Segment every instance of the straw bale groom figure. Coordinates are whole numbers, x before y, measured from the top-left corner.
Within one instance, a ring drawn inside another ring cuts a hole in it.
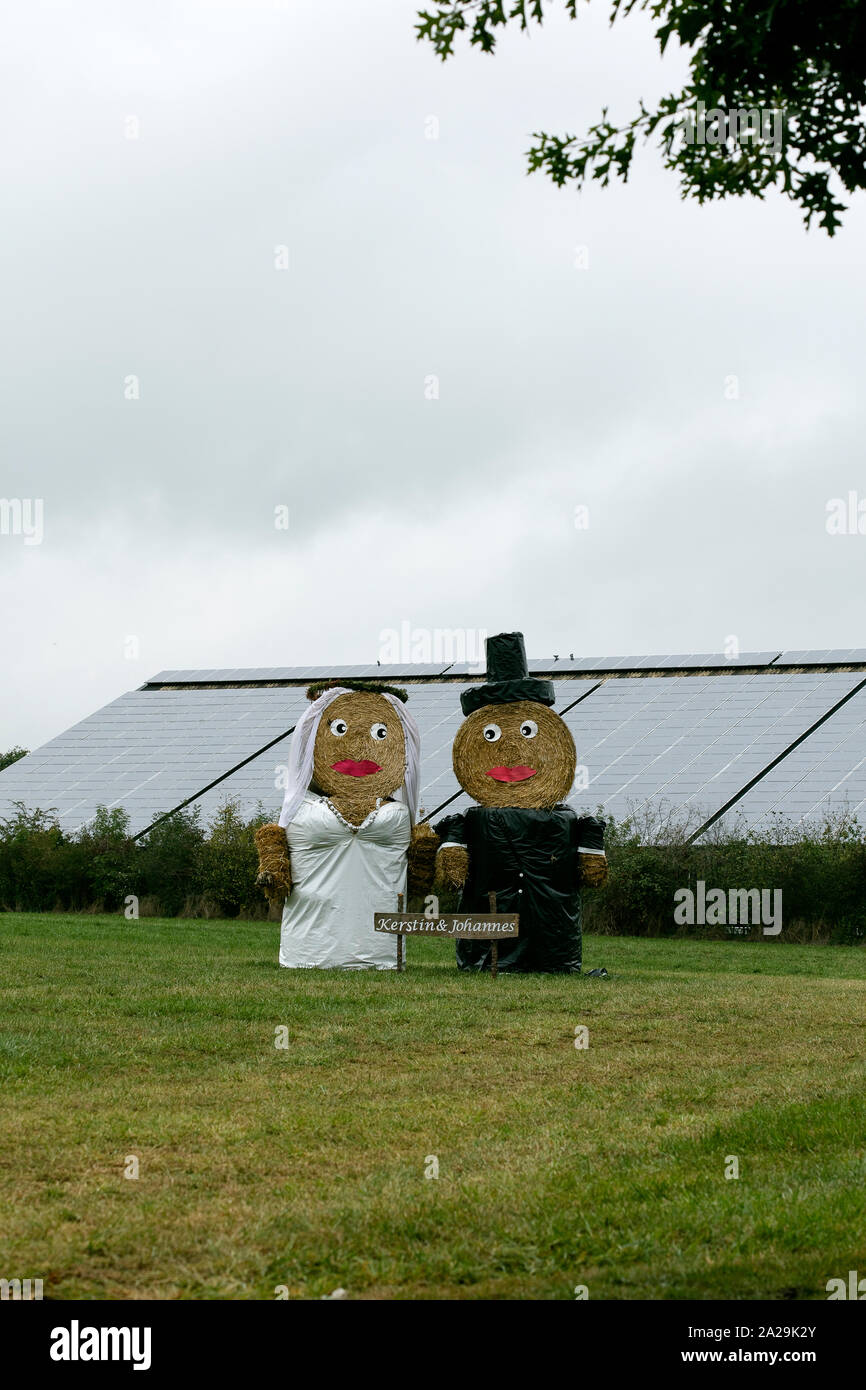
[[[582,960],[581,921],[581,887],[604,885],[608,875],[603,843],[604,821],[592,816],[581,817],[564,802],[573,788],[577,757],[571,731],[552,709],[556,695],[552,682],[529,677],[522,633],[504,633],[487,640],[487,682],[462,691],[460,699],[465,719],[454,740],[452,755],[454,771],[461,788],[477,803],[462,814],[444,818],[434,828],[442,843],[435,863],[440,887],[461,889],[460,911],[487,913],[490,892],[495,892],[497,912],[519,914],[519,937],[499,943],[499,970],[580,973]],[[461,969],[489,969],[490,942],[457,941],[457,962]]]

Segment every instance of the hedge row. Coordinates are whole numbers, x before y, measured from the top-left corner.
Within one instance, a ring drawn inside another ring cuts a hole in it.
[[[754,939],[764,937],[763,922],[744,932],[742,924],[710,922],[688,926],[675,921],[675,907],[685,889],[708,898],[712,889],[721,889],[729,908],[731,890],[757,890],[768,894],[768,905],[781,893],[781,940],[851,944],[866,939],[866,836],[856,817],[843,810],[810,825],[792,823],[779,814],[761,831],[751,830],[741,822],[720,823],[693,845],[688,840],[701,822],[701,815],[682,815],[674,807],[660,817],[657,804],[620,823],[609,822],[605,840],[610,866],[609,884],[604,891],[584,894],[584,926],[587,931],[620,935],[748,936]]]
[[[50,812],[29,809],[17,802],[14,816],[0,822],[0,909],[8,911],[124,911],[130,895],[136,898],[139,915],[248,917],[256,919],[267,916],[266,903],[254,884],[258,864],[253,831],[269,818],[263,813],[245,820],[234,803],[226,802],[207,827],[202,825],[198,808],[176,812],[140,840],[129,838],[129,816],[123,808],[100,808],[86,827],[70,835],[59,827]]]
[[[711,920],[690,925],[675,920],[675,906],[684,889],[707,894],[713,889],[781,892],[783,940],[853,943],[866,939],[866,838],[856,819],[844,813],[806,829],[781,820],[761,834],[731,825],[690,846],[691,822],[674,811],[659,819],[658,805],[621,822],[609,821],[606,841],[611,871],[607,889],[584,893],[584,928],[601,934],[723,936],[764,934],[760,922],[750,928]],[[197,809],[176,812],[139,841],[130,839],[128,817],[123,808],[101,809],[85,828],[71,835],[59,828],[51,813],[16,805],[15,815],[0,823],[0,911],[122,911],[132,895],[140,915],[266,918],[268,906],[254,884],[257,862],[253,833],[268,818],[264,812],[245,820],[236,804],[228,801],[205,827]]]

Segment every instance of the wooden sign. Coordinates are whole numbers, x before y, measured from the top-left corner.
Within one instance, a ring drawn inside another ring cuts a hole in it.
[[[374,930],[397,935],[397,970],[403,971],[403,935],[428,935],[447,936],[459,939],[491,942],[491,978],[496,980],[498,967],[498,940],[518,937],[519,915],[496,914],[496,893],[488,894],[491,911],[490,915],[458,914],[440,914],[431,918],[403,913],[403,894],[398,894],[398,914],[374,913]]]
[[[422,915],[374,913],[374,927],[375,931],[406,935],[435,935],[467,940],[494,941],[504,938],[512,938],[518,936],[519,918],[517,914],[509,915],[441,914],[430,919]]]

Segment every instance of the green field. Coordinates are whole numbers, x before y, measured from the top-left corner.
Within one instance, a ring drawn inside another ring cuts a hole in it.
[[[43,1279],[46,1298],[273,1298],[279,1284],[293,1297],[318,1297],[342,1286],[352,1298],[574,1298],[575,1285],[587,1285],[590,1298],[826,1298],[826,1280],[866,1268],[864,1229],[866,953],[856,948],[599,937],[586,941],[585,966],[607,965],[610,980],[569,977],[480,978],[457,975],[449,942],[411,942],[405,975],[279,970],[275,924],[6,914],[0,917],[2,1249],[0,1275]],[[574,1029],[588,1026],[589,1048],[575,1049]],[[137,1180],[123,1176],[128,1155],[140,1160]],[[726,1158],[738,1157],[740,1178],[725,1179]],[[288,1027],[288,1048],[275,1048],[275,1029]],[[424,1176],[436,1155],[439,1179]]]

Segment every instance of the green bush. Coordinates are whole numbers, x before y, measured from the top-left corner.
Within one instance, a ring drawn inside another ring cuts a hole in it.
[[[28,911],[79,908],[88,906],[86,857],[74,840],[65,836],[50,811],[28,810],[22,802],[16,802],[13,816],[0,823],[0,901],[7,909]]]
[[[16,746],[3,753],[0,753],[0,770],[4,769],[27,755],[29,750]]]
[[[54,808],[29,810],[23,803],[15,803],[13,816],[0,821],[0,911],[115,911],[123,909],[130,894],[149,910],[164,916],[207,914],[266,916],[266,902],[255,886],[257,855],[253,838],[255,829],[268,818],[261,812],[245,822],[236,803],[228,802],[217,812],[208,831],[202,827],[198,808],[173,813],[140,840],[130,838],[128,813],[121,807],[99,807],[89,822],[74,834],[61,829]]]
[[[200,808],[178,810],[159,823],[140,841],[136,857],[138,896],[152,898],[158,902],[163,916],[178,916],[188,897],[197,896],[201,890],[201,862],[205,833],[200,824]]]
[[[607,889],[584,893],[584,929],[607,934],[718,936],[734,934],[728,927],[711,924],[680,926],[674,921],[675,893],[683,887],[694,890],[699,879],[709,888],[782,891],[783,939],[854,943],[866,939],[866,839],[857,818],[845,812],[828,815],[823,822],[794,824],[777,815],[766,830],[756,831],[737,824],[715,828],[697,845],[688,842],[700,823],[700,816],[665,812],[656,805],[620,822],[609,819],[605,842],[611,871]],[[755,926],[750,935],[762,935],[761,926]]]
[[[140,888],[136,846],[129,836],[129,816],[123,807],[116,807],[109,810],[101,805],[92,820],[78,832],[77,841],[87,855],[93,902],[98,902],[103,910],[110,911],[120,907],[128,894],[138,894]]]
[[[228,801],[217,813],[211,822],[209,835],[201,849],[201,889],[208,907],[212,906],[221,917],[237,917],[244,909],[253,910],[260,902],[262,893],[254,886],[257,872],[258,858],[252,832],[259,825],[268,819],[263,813],[247,822],[243,820],[237,804]]]

